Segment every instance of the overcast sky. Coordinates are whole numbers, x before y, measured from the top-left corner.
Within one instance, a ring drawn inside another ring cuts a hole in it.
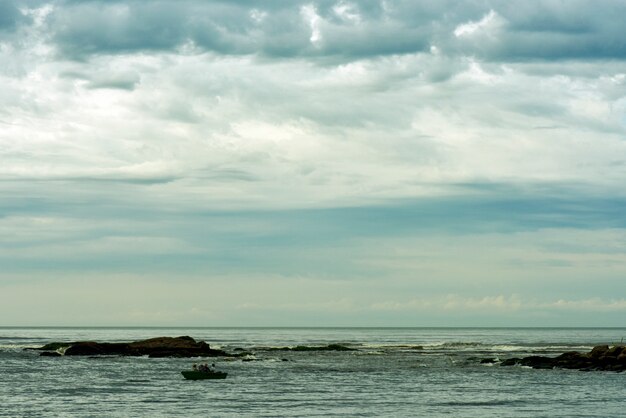
[[[619,0],[328,1],[270,0],[213,1],[195,0],[1,0],[0,5],[0,325],[389,326],[624,326],[626,307],[626,2]]]

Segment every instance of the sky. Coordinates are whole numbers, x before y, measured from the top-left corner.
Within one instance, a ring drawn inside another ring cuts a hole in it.
[[[625,326],[626,314],[626,39],[626,2],[620,0],[438,1],[416,0],[240,0],[1,0],[0,5],[0,326]]]

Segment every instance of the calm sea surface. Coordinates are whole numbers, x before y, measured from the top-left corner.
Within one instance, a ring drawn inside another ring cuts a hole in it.
[[[0,328],[0,417],[60,417],[283,416],[310,416],[541,417],[626,417],[626,373],[548,370],[480,365],[480,359],[519,357],[532,354],[556,355],[566,351],[586,351],[599,344],[619,343],[626,335],[626,328],[608,329],[354,328]],[[130,341],[160,336],[176,336],[187,335],[228,351],[240,348],[253,352],[244,360],[207,359],[229,374],[226,380],[204,381],[185,381],[179,373],[201,359],[153,359],[142,357],[40,357],[39,352],[22,350],[55,341],[95,340],[103,342]],[[357,350],[342,352],[303,352],[273,351],[274,347],[302,345],[325,345],[336,342]]]

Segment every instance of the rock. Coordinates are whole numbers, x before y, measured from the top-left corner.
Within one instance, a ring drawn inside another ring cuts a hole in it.
[[[578,352],[567,352],[559,356],[554,359],[554,367],[557,367],[571,369],[578,369],[580,370],[588,368],[592,365],[592,362],[587,354],[583,354]]]
[[[545,369],[558,368],[582,370],[587,371],[596,370],[613,371],[620,372],[626,370],[626,348],[622,345],[618,345],[611,347],[607,345],[601,345],[593,348],[589,353],[571,352],[564,353],[554,358],[541,356],[531,356],[520,359],[516,358],[509,359],[502,361],[501,366],[510,366],[518,364],[538,369]]]
[[[79,342],[75,343],[66,349],[65,355],[69,356],[78,355],[97,355],[108,354],[112,351],[108,344],[104,343],[99,343],[91,341],[85,342]]]
[[[609,346],[607,345],[601,345],[603,346],[598,346],[594,347],[588,355],[592,358],[598,358],[604,356],[609,350]]]
[[[54,342],[45,345],[42,347],[38,349],[40,350],[51,351],[55,351],[69,347],[72,343],[60,342]]]
[[[29,351],[27,350],[40,351],[53,351],[62,350],[70,346],[75,343],[69,342],[53,342],[45,345],[41,347],[27,347],[22,350]]]
[[[180,337],[160,337],[128,343],[101,343],[90,341],[72,343],[65,351],[65,355],[77,355],[81,356],[104,355],[138,356],[146,355],[153,358],[174,357],[207,357],[230,356],[227,352],[210,348],[209,344],[203,341],[197,342],[192,338],[187,336]]]
[[[617,345],[612,347],[604,354],[607,356],[615,357],[619,357],[619,355],[623,352],[626,347]]]
[[[45,351],[40,353],[40,356],[51,357],[60,357],[61,355],[61,354],[55,351]]]
[[[520,365],[527,366],[538,369],[552,369],[555,365],[554,359],[546,357],[540,356],[531,356],[520,359]]]
[[[520,364],[521,359],[517,358],[509,358],[511,359],[506,359],[501,362],[500,365],[503,366],[513,366],[519,364]]]
[[[203,356],[207,357],[226,356],[229,354],[221,350],[215,350],[210,348],[209,344],[203,341],[196,342],[193,338],[186,336],[174,338],[170,337],[161,337],[135,342],[128,344],[128,350],[135,355],[148,355],[151,357],[186,357]]]

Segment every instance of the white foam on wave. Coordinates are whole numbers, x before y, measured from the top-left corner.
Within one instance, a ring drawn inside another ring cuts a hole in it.
[[[534,346],[530,348],[533,349],[538,350],[559,351],[586,351],[590,350],[594,347],[593,346],[581,345],[582,346],[562,345],[557,345],[553,346],[538,346],[540,347]]]
[[[368,356],[380,355],[384,355],[387,354],[383,351],[357,351],[353,352],[353,355]]]
[[[9,350],[12,349],[18,349],[31,348],[35,347],[31,344],[0,344],[0,350],[4,350],[5,349]]]
[[[427,343],[423,345],[423,350],[443,350],[466,351],[471,351],[477,349],[488,349],[488,347],[482,343],[476,342],[451,341],[449,342],[445,342]]]
[[[529,347],[510,345],[496,345],[489,348],[493,351],[503,351],[507,352],[524,351],[528,351]]]
[[[346,346],[357,349],[383,350],[413,350],[424,349],[425,346],[420,344],[363,344],[359,345],[353,344],[349,346],[347,344]]]

